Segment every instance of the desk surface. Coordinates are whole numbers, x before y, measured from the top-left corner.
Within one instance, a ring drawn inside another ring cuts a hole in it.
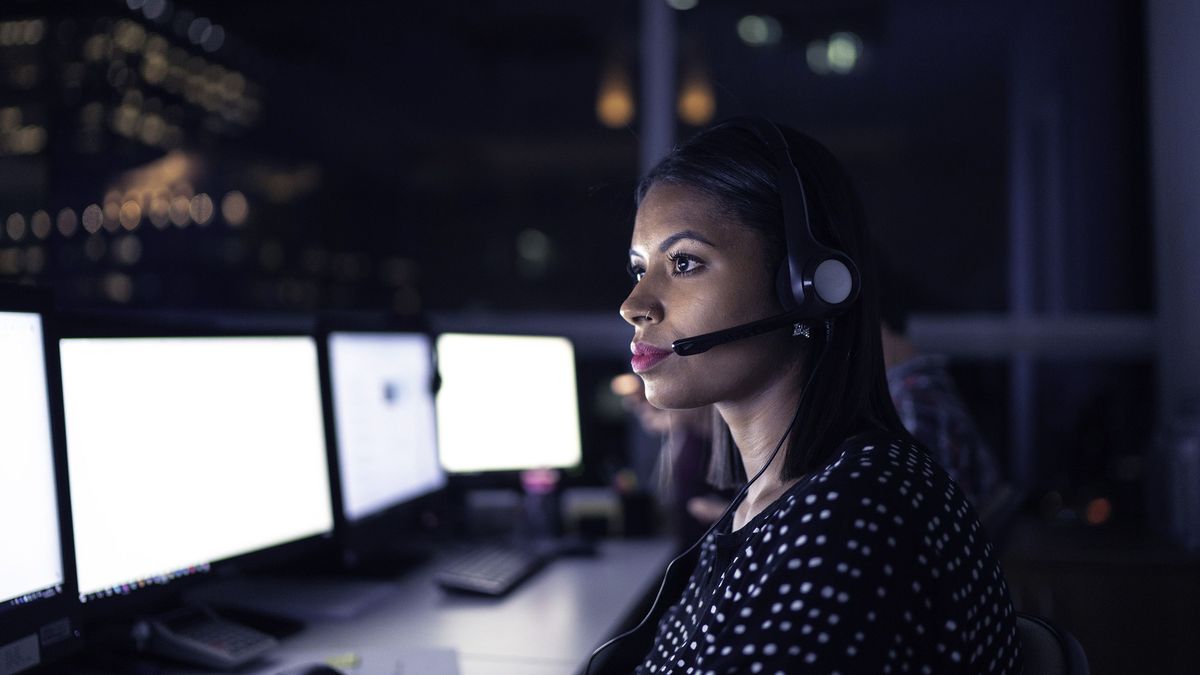
[[[409,675],[429,663],[457,662],[459,675],[570,675],[580,672],[594,648],[612,636],[647,594],[657,589],[661,574],[676,549],[669,539],[611,540],[599,544],[599,556],[558,558],[501,599],[447,593],[434,583],[437,561],[419,567],[390,582],[366,582],[340,580],[288,582],[268,591],[269,581],[246,579],[234,581],[248,608],[270,596],[303,607],[330,607],[355,594],[373,599],[348,618],[311,620],[303,631],[284,640],[270,658],[237,672],[247,674],[275,674],[288,664],[318,662],[337,655],[356,654],[360,662],[353,675]],[[161,664],[143,663],[129,666],[138,672],[166,675],[196,675],[199,671]],[[121,671],[90,663],[86,652],[74,672],[103,675]],[[305,598],[326,598],[311,603]]]
[[[390,648],[448,648],[457,651],[461,675],[571,674],[581,667],[594,648],[610,637],[633,607],[646,594],[656,588],[660,574],[675,550],[669,539],[618,540],[602,543],[599,557],[564,558],[556,560],[501,599],[447,594],[433,583],[436,565],[425,565],[397,580],[393,594],[360,616],[347,620],[315,623],[285,642],[285,649],[332,650],[386,646]]]

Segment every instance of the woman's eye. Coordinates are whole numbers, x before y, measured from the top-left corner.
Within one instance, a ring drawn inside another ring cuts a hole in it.
[[[626,268],[626,270],[630,277],[636,282],[640,282],[645,273],[645,269],[639,265],[629,263]]]
[[[678,276],[690,274],[696,271],[700,264],[699,260],[692,256],[685,254],[674,254],[670,258],[672,269],[672,274]]]

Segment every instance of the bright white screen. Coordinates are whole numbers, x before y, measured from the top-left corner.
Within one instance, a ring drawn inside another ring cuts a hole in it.
[[[315,343],[307,337],[260,337],[252,338],[152,338],[66,339],[61,344],[70,483],[80,593],[89,594],[131,581],[150,578],[321,533],[332,529],[332,514]]]
[[[443,382],[437,396],[437,422],[442,465],[450,472],[466,472],[576,466],[582,460],[573,347],[568,339],[560,337],[487,335],[446,333],[437,340],[438,368]]]
[[[344,514],[353,521],[441,488],[445,483],[445,475],[438,461],[432,389],[433,362],[431,341],[422,334],[332,333],[329,340],[332,390]]]
[[[59,585],[63,582],[55,483],[41,319],[37,313],[0,312],[0,541],[4,551],[0,556],[0,602]]]

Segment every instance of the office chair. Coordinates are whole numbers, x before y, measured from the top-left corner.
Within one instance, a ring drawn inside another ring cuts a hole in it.
[[[1089,669],[1086,656],[1079,642],[1069,633],[1040,616],[1017,612],[1017,626],[1023,649],[1025,675],[1089,675]]]

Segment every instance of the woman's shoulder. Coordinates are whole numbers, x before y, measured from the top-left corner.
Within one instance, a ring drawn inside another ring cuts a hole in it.
[[[734,583],[747,578],[750,586],[732,588],[734,602],[742,592],[752,614],[796,623],[802,636],[809,625],[827,634],[826,641],[816,632],[817,644],[846,644],[858,651],[856,672],[882,672],[884,664],[925,663],[935,672],[975,672],[990,659],[1015,663],[1012,607],[1000,570],[978,529],[977,517],[953,482],[922,447],[901,437],[878,436],[849,440],[823,467],[799,482],[743,544],[733,568]],[[889,649],[902,641],[910,647],[902,656]]]
[[[924,448],[910,440],[896,435],[879,433],[849,438],[833,455],[829,462],[800,481],[781,500],[779,507],[766,523],[768,527],[789,524],[793,527],[834,529],[843,533],[863,529],[869,533],[888,532],[896,533],[925,527],[925,523],[942,511],[970,518],[970,506],[957,486]]]
[[[825,465],[813,471],[807,481],[803,480],[796,486],[799,492],[809,492],[838,487],[845,491],[866,493],[879,497],[912,497],[933,490],[943,494],[951,482],[947,474],[926,449],[911,439],[894,434],[880,432],[855,436],[842,443]]]
[[[859,434],[845,440],[831,455],[831,460],[817,473],[832,472],[842,466],[857,467],[867,467],[878,466],[882,470],[887,470],[890,464],[893,468],[900,463],[911,465],[921,464],[926,460],[933,461],[929,452],[910,437],[890,432],[879,431]]]

